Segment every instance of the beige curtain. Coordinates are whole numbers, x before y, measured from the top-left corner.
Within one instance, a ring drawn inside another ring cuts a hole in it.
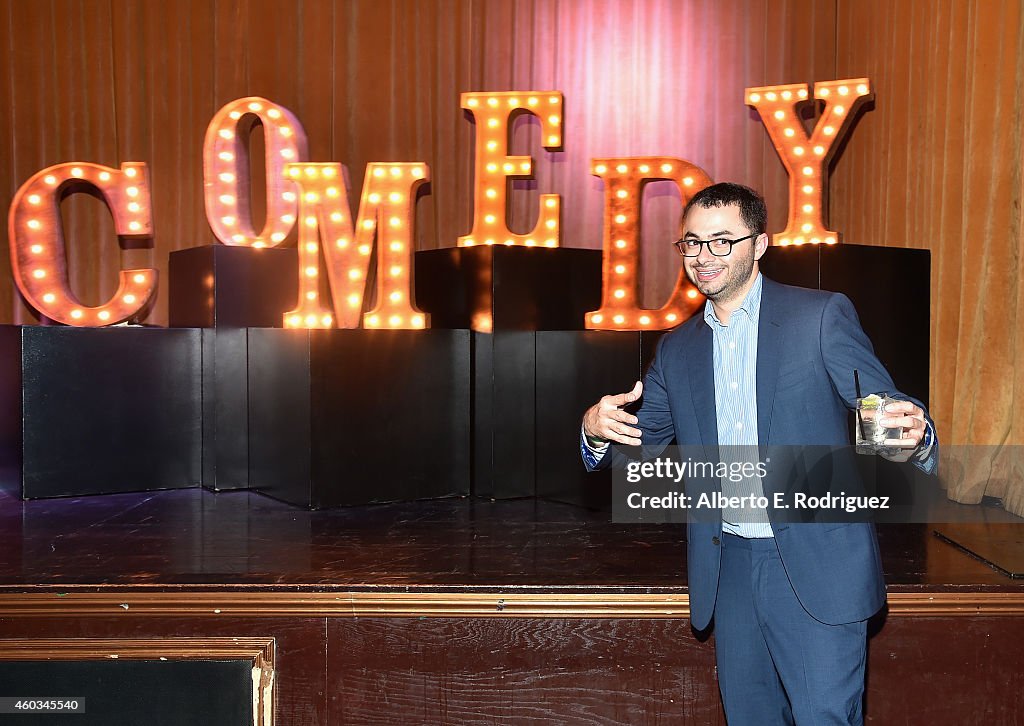
[[[868,244],[925,248],[932,250],[931,413],[953,459],[943,462],[944,483],[955,500],[976,504],[985,495],[1002,498],[1007,509],[1024,517],[1024,476],[1016,447],[1024,443],[1024,303],[1022,241],[1022,139],[1024,135],[1024,23],[1021,0],[918,0],[893,4],[882,0],[840,0],[837,15],[837,73],[872,77],[877,92],[876,107],[860,124],[833,177],[831,218],[848,240]]]
[[[417,207],[419,249],[451,246],[471,227],[473,127],[458,105],[460,91],[560,89],[566,97],[564,152],[548,153],[537,144],[537,126],[524,120],[513,128],[513,152],[535,156],[536,184],[518,183],[511,201],[511,227],[524,230],[535,222],[539,192],[563,194],[563,245],[598,248],[604,191],[587,164],[593,156],[666,154],[688,159],[716,178],[741,181],[764,190],[774,231],[786,225],[786,176],[754,112],[742,104],[745,86],[860,76],[872,77],[877,95],[874,109],[862,116],[832,175],[831,224],[852,243],[929,248],[933,252],[931,405],[944,443],[1022,443],[1024,376],[1013,363],[1023,356],[1021,277],[1022,47],[1021,0],[419,0],[175,0],[159,3],[142,0],[0,0],[0,32],[9,60],[0,73],[0,198],[8,202],[20,184],[38,169],[61,161],[88,160],[113,166],[125,160],[145,160],[151,168],[156,234],[153,252],[119,251],[108,214],[96,200],[78,195],[63,203],[73,288],[87,303],[96,304],[114,293],[120,256],[143,257],[160,270],[164,284],[148,323],[167,324],[167,256],[173,250],[213,243],[202,209],[201,145],[206,125],[217,108],[240,95],[263,95],[293,110],[304,123],[312,160],[343,162],[357,191],[368,160],[426,161],[433,171],[430,192]],[[668,184],[652,189],[644,206],[644,304],[661,304],[675,281],[678,263],[665,243],[677,223],[678,197]],[[1024,484],[995,464],[993,476],[976,473],[947,482],[953,497],[972,502],[985,493],[1005,498],[1010,508],[1024,515]],[[11,281],[8,257],[0,254],[0,322],[35,322]]]

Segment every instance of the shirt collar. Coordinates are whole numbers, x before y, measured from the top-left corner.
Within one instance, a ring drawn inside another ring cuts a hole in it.
[[[748,318],[752,320],[758,316],[760,306],[762,290],[762,275],[758,271],[753,285],[732,315],[742,311]],[[712,302],[706,299],[704,314],[704,318],[708,325],[712,326],[713,324],[722,325],[716,314]]]

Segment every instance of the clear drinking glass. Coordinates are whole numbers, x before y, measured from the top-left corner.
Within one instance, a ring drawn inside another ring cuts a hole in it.
[[[885,439],[898,439],[902,437],[902,429],[898,427],[884,427],[879,422],[884,416],[884,410],[886,405],[897,400],[889,397],[887,393],[870,394],[857,400],[856,445],[856,453],[867,454],[876,454],[883,450],[891,448],[884,445]]]

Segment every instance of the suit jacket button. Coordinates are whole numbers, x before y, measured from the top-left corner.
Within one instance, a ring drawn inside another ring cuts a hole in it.
[[[720,544],[720,538],[716,536],[712,538],[712,543],[716,546]]]

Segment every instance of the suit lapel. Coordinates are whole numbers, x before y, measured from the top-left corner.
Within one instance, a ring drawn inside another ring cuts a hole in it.
[[[762,448],[767,444],[770,431],[773,406],[779,371],[780,355],[783,349],[785,328],[778,310],[776,284],[766,278],[763,278],[758,330],[756,370],[756,397],[758,428],[758,443]]]
[[[691,345],[687,347],[688,355],[688,369],[691,392],[702,442],[706,447],[717,448],[718,444],[713,355],[713,333],[705,321],[701,320],[697,324]]]

